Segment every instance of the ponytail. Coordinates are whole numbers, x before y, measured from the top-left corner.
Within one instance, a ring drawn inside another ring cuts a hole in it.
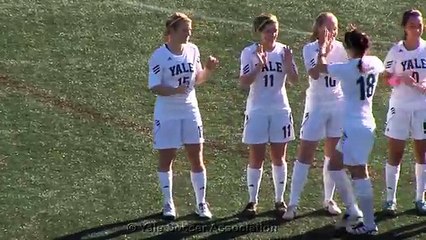
[[[363,63],[362,58],[361,58],[358,63],[357,66],[357,67],[360,72],[364,72],[363,65]]]

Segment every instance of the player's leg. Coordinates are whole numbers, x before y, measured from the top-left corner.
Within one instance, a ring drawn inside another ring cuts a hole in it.
[[[330,162],[330,158],[331,154],[335,151],[339,138],[333,137],[327,137],[324,144],[324,156],[323,173],[324,195],[323,207],[324,207],[326,211],[332,215],[337,215],[341,214],[341,210],[333,199],[335,188],[335,183],[332,179],[328,167]]]
[[[287,211],[283,216],[283,219],[287,220],[291,220],[295,218],[297,214],[297,206],[298,206],[301,194],[307,181],[309,170],[314,158],[315,153],[318,143],[324,136],[324,129],[325,119],[320,108],[310,108],[306,107],[303,120],[301,125],[300,134],[301,141],[298,147],[298,153],[296,161],[294,162],[291,180],[289,205]]]
[[[286,157],[287,147],[287,143],[295,139],[294,132],[292,117],[291,113],[287,112],[280,113],[276,113],[270,117],[269,139],[271,143],[271,149],[270,154],[272,165],[272,172],[275,194],[275,208],[277,215],[281,218],[286,211],[287,207],[284,201],[284,195],[287,183],[287,166]]]
[[[183,141],[185,145],[185,149],[189,160],[191,164],[191,170],[190,175],[192,184],[196,199],[196,212],[200,217],[205,218],[211,218],[212,215],[209,209],[209,206],[206,200],[207,180],[206,169],[204,164],[203,153],[203,143],[204,141],[202,124],[201,117],[197,116],[196,118],[192,119],[187,119],[183,120]]]
[[[254,217],[257,212],[258,197],[263,170],[263,163],[265,158],[266,144],[268,141],[268,131],[269,125],[268,116],[262,115],[247,115],[245,119],[244,129],[242,142],[249,145],[249,162],[247,168],[247,184],[249,196],[249,201],[242,213],[248,217]]]
[[[418,215],[426,215],[426,203],[424,198],[426,181],[426,110],[422,110],[413,112],[412,121],[412,129],[414,141],[415,158],[416,160],[415,168],[416,182],[416,196],[415,207]]]
[[[324,195],[324,200],[323,205],[326,210],[332,215],[337,215],[341,213],[341,209],[337,205],[333,198],[335,187],[335,182],[331,179],[330,174],[328,168],[329,163],[331,154],[335,151],[337,144],[342,134],[342,130],[343,115],[340,107],[336,107],[336,108],[330,111],[330,117],[326,123],[326,138],[324,146],[324,156],[323,173]]]
[[[406,111],[392,107],[390,108],[387,115],[387,119],[385,133],[388,139],[388,158],[386,162],[385,172],[386,178],[386,201],[383,207],[383,212],[388,215],[392,216],[396,214],[397,206],[396,194],[400,173],[400,165],[402,161],[406,142],[409,136],[410,126],[410,116],[411,114]]]
[[[347,231],[352,234],[360,235],[361,234],[374,235],[378,233],[378,229],[374,217],[374,200],[372,183],[369,177],[367,165],[369,156],[374,144],[374,129],[362,128],[355,128],[347,132],[348,138],[346,143],[342,145],[342,148],[344,156],[344,163],[348,168],[351,175],[355,194],[359,201],[359,206],[363,214],[363,221],[354,226],[347,226]]]
[[[173,182],[172,163],[176,156],[176,150],[181,147],[181,120],[167,120],[165,121],[155,120],[154,127],[154,149],[157,149],[159,153],[158,172],[158,176],[161,190],[163,197],[163,208],[162,212],[165,219],[170,220],[174,220],[176,217],[176,211],[173,199],[172,192]]]
[[[348,136],[344,131],[343,134],[336,147],[336,150],[331,153],[330,160],[328,167],[329,173],[331,178],[335,183],[335,189],[339,194],[346,208],[346,211],[342,218],[342,220],[336,224],[336,228],[340,228],[345,227],[353,222],[358,220],[362,215],[362,214],[357,205],[352,184],[349,177],[344,169],[343,158],[343,146],[346,144]]]

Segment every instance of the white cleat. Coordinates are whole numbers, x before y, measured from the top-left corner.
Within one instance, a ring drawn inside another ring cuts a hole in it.
[[[195,213],[201,218],[207,219],[211,219],[212,218],[212,214],[210,210],[209,209],[209,204],[207,203],[199,203],[197,207]]]
[[[369,228],[362,222],[361,222],[356,225],[352,226],[348,226],[347,225],[346,230],[349,234],[356,235],[377,235],[378,233],[378,228],[375,224],[375,226],[371,228]]]
[[[165,220],[175,220],[176,218],[176,210],[173,202],[171,203],[167,203],[163,206],[162,215]]]
[[[282,219],[287,220],[285,221],[289,221],[295,219],[297,215],[297,206],[295,205],[290,205],[289,207],[288,205],[287,211],[283,214]]]
[[[338,207],[336,202],[332,200],[326,200],[328,201],[324,201],[323,204],[324,209],[330,214],[333,215],[340,215],[342,212],[340,208]]]

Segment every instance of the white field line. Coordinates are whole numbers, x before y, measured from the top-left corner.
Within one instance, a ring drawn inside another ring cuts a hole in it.
[[[193,17],[212,22],[227,24],[235,25],[240,26],[251,27],[251,24],[246,22],[239,21],[227,19],[208,16],[200,14],[193,12]],[[126,4],[130,5],[154,12],[155,12],[168,13],[166,14],[172,13],[178,10],[178,9],[173,9],[157,6],[135,1],[121,1]],[[287,29],[279,29],[282,31],[300,35],[309,35],[312,33],[295,29],[294,29],[285,28]],[[382,41],[374,40],[374,43],[382,44],[390,46],[392,43],[388,41]],[[179,9],[181,11],[185,11],[185,9]]]

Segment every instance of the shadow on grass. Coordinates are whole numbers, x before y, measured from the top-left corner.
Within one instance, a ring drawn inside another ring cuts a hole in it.
[[[252,233],[264,233],[266,234],[278,231],[280,226],[286,225],[286,222],[276,218],[274,211],[267,211],[257,214],[259,218],[265,217],[270,218],[265,220],[257,222],[251,222],[252,219],[245,218],[239,213],[230,216],[208,220],[200,220],[196,214],[191,214],[180,217],[175,221],[171,222],[163,220],[160,213],[151,215],[136,219],[103,225],[60,237],[55,239],[59,240],[92,239],[100,240],[103,239],[109,239],[138,232],[155,234],[157,235],[144,239],[184,239],[189,238],[198,234],[209,233],[214,233],[205,239],[230,239],[240,237]],[[407,225],[385,232],[381,232],[376,236],[372,236],[362,237],[349,235],[343,231],[336,231],[332,224],[310,230],[304,233],[283,239],[291,240],[326,239],[340,239],[344,240],[357,239],[399,239],[397,240],[408,239],[426,233],[426,220],[421,222]],[[323,209],[320,209],[298,216],[298,218],[313,217],[323,217],[327,215]],[[408,210],[398,214],[399,216],[406,215],[415,215],[415,210]],[[383,213],[377,212],[377,222],[386,220]]]

